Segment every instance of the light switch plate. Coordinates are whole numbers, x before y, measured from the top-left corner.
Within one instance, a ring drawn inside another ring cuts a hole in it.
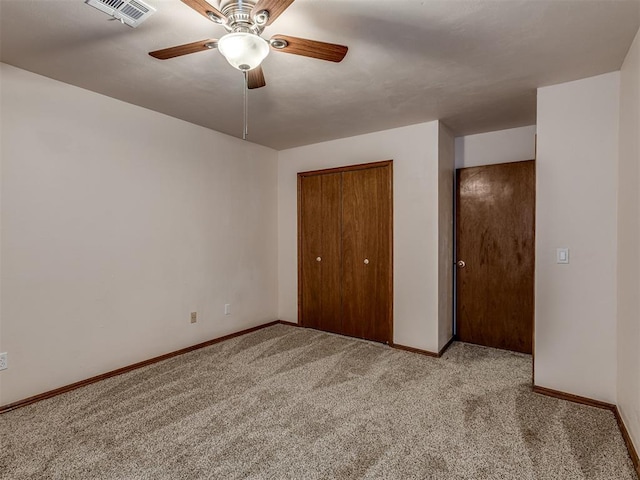
[[[569,249],[567,248],[558,248],[557,251],[557,263],[560,264],[569,264]]]

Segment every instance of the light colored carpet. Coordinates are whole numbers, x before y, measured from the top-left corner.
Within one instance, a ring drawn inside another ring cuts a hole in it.
[[[277,325],[123,375],[0,416],[0,478],[5,479],[326,479],[517,479],[521,480],[572,479],[632,480],[636,478],[612,413],[530,393],[531,361],[529,356],[463,344],[454,344],[442,359],[434,359],[376,344],[305,329]]]

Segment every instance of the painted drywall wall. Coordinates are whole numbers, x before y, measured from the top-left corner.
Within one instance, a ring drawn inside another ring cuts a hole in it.
[[[536,385],[612,403],[616,402],[616,334],[617,188],[619,93],[620,72],[538,89],[536,237],[535,368]],[[556,264],[556,250],[560,247],[570,248],[570,264]]]
[[[438,302],[439,306],[439,327],[438,352],[449,342],[453,335],[453,279],[454,245],[453,222],[454,206],[453,206],[455,147],[453,132],[441,122],[439,128],[438,153],[438,206],[439,242],[439,280],[438,284],[439,292]]]
[[[2,64],[0,72],[2,85],[2,211],[2,298],[0,351],[9,352],[10,369],[1,372],[1,405],[145,359],[277,319],[277,152],[153,112]],[[198,323],[189,324],[191,311],[198,312]],[[226,303],[231,304],[231,316],[223,316]]]
[[[528,126],[455,138],[455,168],[462,168],[519,161],[531,160],[535,158],[535,147],[536,125]]]
[[[636,447],[640,452],[640,193],[640,30],[625,60],[621,72],[620,111],[620,154],[618,178],[618,314],[617,336],[618,340],[618,359],[617,396],[619,411]]]
[[[393,159],[394,202],[394,343],[437,352],[439,345],[439,173],[440,169],[438,149],[439,122],[430,122],[391,130],[280,151],[278,165],[278,239],[279,317],[285,321],[298,322],[297,281],[297,172]]]

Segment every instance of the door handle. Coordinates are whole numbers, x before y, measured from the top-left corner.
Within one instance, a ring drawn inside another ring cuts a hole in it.
[[[457,266],[460,268],[465,268],[466,266],[466,265],[465,261],[461,260],[460,260],[457,262]]]
[[[317,262],[321,262],[321,260],[322,260],[320,256],[319,255],[316,259]]]
[[[367,265],[369,264],[369,259],[365,258],[364,260],[364,264]]]

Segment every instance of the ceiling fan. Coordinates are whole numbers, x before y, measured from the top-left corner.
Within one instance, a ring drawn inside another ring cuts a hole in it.
[[[180,0],[184,3],[211,21],[224,27],[229,32],[219,39],[209,39],[150,52],[151,56],[163,60],[211,49],[217,48],[220,52],[233,67],[245,73],[246,82],[248,89],[263,88],[266,84],[261,64],[271,50],[335,62],[341,62],[349,49],[345,46],[284,35],[275,35],[268,41],[261,37],[264,28],[271,25],[295,0],[221,0],[219,10],[204,0]]]

